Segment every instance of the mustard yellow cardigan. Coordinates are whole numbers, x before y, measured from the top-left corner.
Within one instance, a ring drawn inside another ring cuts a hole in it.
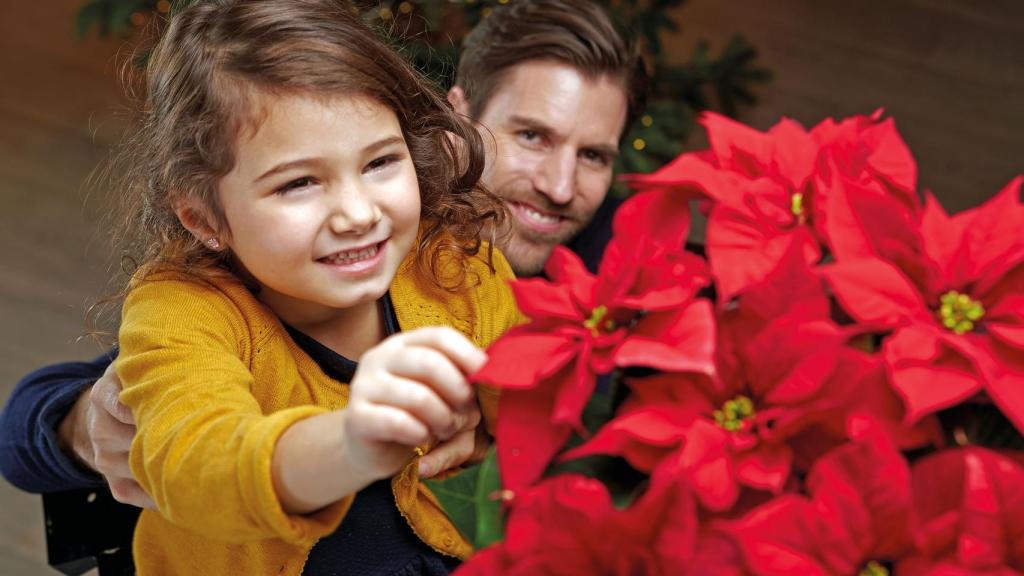
[[[278,438],[296,421],[346,406],[349,385],[330,379],[290,338],[277,318],[235,278],[205,279],[179,273],[157,271],[134,283],[124,304],[117,372],[125,388],[120,399],[131,408],[139,428],[130,453],[131,469],[160,511],[143,510],[135,532],[133,551],[138,574],[225,575],[300,574],[314,542],[337,528],[355,497],[351,496],[310,515],[285,514],[271,482],[271,457]],[[519,320],[507,279],[514,277],[505,259],[494,249],[495,275],[490,272],[481,255],[470,260],[470,286],[454,294],[436,287],[406,258],[389,291],[402,330],[434,325],[452,326],[483,348]],[[417,535],[439,552],[465,559],[472,548],[449,521],[428,489],[418,481],[415,459],[392,479],[397,505]],[[494,421],[494,393],[480,389],[484,417]]]

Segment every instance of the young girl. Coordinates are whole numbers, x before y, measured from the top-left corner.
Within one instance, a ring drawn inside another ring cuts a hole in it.
[[[470,549],[417,477],[417,459],[434,442],[452,435],[457,413],[478,402],[465,377],[484,363],[483,348],[517,320],[506,261],[478,237],[500,220],[500,203],[475,185],[483,167],[481,140],[407,64],[369,31],[347,5],[335,0],[201,0],[173,16],[147,67],[148,93],[143,122],[121,161],[145,263],[134,275],[124,304],[117,371],[139,429],[130,454],[131,469],[160,511],[144,510],[135,532],[134,556],[140,574],[442,574]],[[494,405],[481,399],[486,417]]]

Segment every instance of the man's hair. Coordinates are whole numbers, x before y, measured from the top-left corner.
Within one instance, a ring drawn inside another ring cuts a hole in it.
[[[590,78],[607,76],[622,82],[628,105],[623,133],[644,109],[648,88],[648,75],[634,39],[619,29],[604,10],[591,0],[509,0],[508,4],[497,8],[471,31],[464,40],[455,82],[464,91],[472,117],[477,118],[483,113],[489,100],[510,68],[527,61],[542,60],[561,62],[571,65]]]

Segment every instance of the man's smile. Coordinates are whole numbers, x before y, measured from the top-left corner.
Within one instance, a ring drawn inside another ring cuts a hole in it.
[[[543,211],[532,205],[520,202],[507,202],[511,212],[516,216],[517,220],[523,224],[528,228],[540,233],[549,234],[557,233],[561,231],[568,219],[560,215],[549,212]]]

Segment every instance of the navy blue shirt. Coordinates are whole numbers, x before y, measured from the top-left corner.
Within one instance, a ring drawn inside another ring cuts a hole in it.
[[[13,485],[30,492],[51,492],[106,485],[103,478],[79,465],[62,451],[57,440],[57,428],[82,392],[101,376],[116,354],[115,350],[87,362],[70,362],[45,367],[28,374],[17,384],[0,416],[0,473]]]
[[[459,563],[458,559],[442,556],[418,538],[397,507],[390,480],[384,479],[375,482],[359,491],[351,507],[336,531],[318,541],[309,554],[303,571],[303,575],[360,576],[447,576]],[[293,339],[320,367],[326,375],[340,382],[351,382],[357,369],[357,362],[340,355],[304,333],[286,326]],[[386,336],[401,331],[389,297],[385,295],[381,302]]]

